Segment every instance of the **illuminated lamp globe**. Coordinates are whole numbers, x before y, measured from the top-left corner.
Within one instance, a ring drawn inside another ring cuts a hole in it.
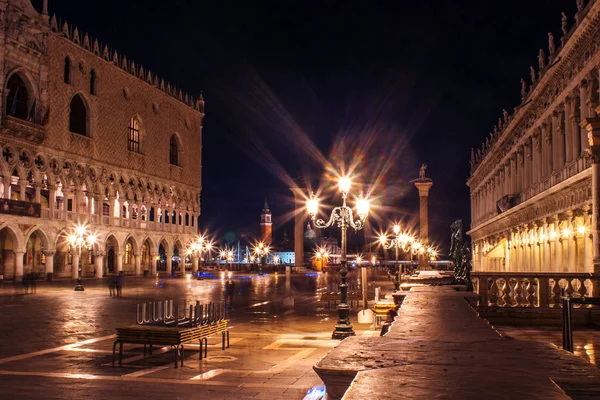
[[[362,197],[360,198],[359,198],[356,204],[356,210],[359,217],[363,218],[367,216],[369,212],[370,205],[368,200]]]
[[[339,188],[339,190],[343,193],[348,193],[350,189],[351,185],[351,181],[349,177],[341,177],[338,182]]]

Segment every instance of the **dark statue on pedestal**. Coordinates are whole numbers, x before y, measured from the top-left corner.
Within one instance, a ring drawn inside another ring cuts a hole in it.
[[[450,253],[454,263],[454,275],[453,284],[457,284],[466,285],[469,292],[473,290],[470,274],[472,268],[471,257],[471,249],[469,244],[463,242],[462,229],[462,220],[456,220],[451,226],[451,232],[452,230]]]

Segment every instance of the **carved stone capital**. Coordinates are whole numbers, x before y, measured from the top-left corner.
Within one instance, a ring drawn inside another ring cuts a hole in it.
[[[600,164],[600,146],[591,146],[590,148],[586,149],[587,153],[591,156],[592,162],[594,164]]]

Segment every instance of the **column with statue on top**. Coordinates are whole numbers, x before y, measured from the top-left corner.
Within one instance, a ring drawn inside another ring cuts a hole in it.
[[[420,208],[419,218],[420,234],[420,239],[422,244],[426,249],[429,243],[428,236],[428,201],[429,191],[433,184],[432,179],[427,177],[426,174],[427,164],[422,164],[419,171],[419,177],[416,179],[411,181],[415,186],[419,192]],[[419,254],[419,266],[422,270],[427,264],[427,258],[426,254]]]

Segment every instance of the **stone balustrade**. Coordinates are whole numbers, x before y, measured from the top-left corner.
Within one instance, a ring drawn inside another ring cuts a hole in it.
[[[528,272],[503,273],[473,272],[471,276],[475,292],[480,295],[479,307],[524,307],[545,309],[560,308],[563,289],[570,297],[592,297],[600,293],[600,277],[590,273]]]

